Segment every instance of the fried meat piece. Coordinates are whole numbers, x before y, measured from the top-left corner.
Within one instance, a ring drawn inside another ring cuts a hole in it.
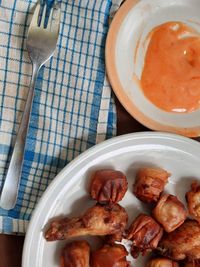
[[[128,183],[126,177],[122,172],[114,170],[108,169],[103,169],[95,172],[92,178],[91,184],[90,187],[90,194],[93,199],[101,203],[116,203],[120,201],[124,196],[126,192],[128,187]]]
[[[137,258],[140,252],[141,252],[143,256],[147,251],[150,251],[156,248],[162,236],[163,232],[163,231],[162,227],[150,216],[143,214],[141,214],[133,221],[127,232],[127,236],[126,238],[133,241],[133,243],[131,249],[131,255],[135,258]]]
[[[70,243],[66,244],[66,245],[63,250],[61,256],[61,262],[60,267],[90,267],[90,247],[88,243],[88,242],[81,240],[83,241],[73,241]]]
[[[128,220],[128,216],[124,208],[117,204],[113,204],[112,206],[106,205],[96,205],[88,209],[82,216],[76,218],[68,219],[70,218],[65,218],[58,220],[53,221],[50,226],[45,235],[46,240],[49,241],[60,240],[78,236],[93,235],[99,236],[110,235],[122,236]]]
[[[190,215],[200,223],[200,186],[197,182],[193,182],[191,185],[191,191],[187,192],[186,195],[186,199],[188,207],[188,208]]]
[[[130,264],[126,259],[126,255],[127,257],[128,253],[123,245],[117,244],[116,244],[112,246],[108,245],[105,245],[101,248],[95,251],[91,254],[91,267],[128,267],[131,265]]]
[[[200,267],[200,261],[195,261],[191,262],[188,262],[184,264],[184,267]]]
[[[165,231],[169,233],[173,231],[181,225],[185,220],[187,216],[187,212],[183,204],[179,201],[177,197],[172,195],[167,194],[163,194],[165,195],[162,195],[153,211],[154,218],[162,225]]]
[[[179,264],[176,262],[166,258],[155,258],[151,260],[150,260],[147,265],[146,267],[179,267]]]
[[[200,226],[198,222],[194,220],[186,220],[181,226],[174,231],[163,236],[163,237],[159,243],[157,250],[163,255],[168,257],[174,260],[186,260],[190,261],[199,260],[200,258]]]
[[[149,202],[147,203],[154,202],[156,203],[164,189],[164,187],[168,181],[168,177],[171,175],[168,172],[162,169],[158,168],[143,168],[138,171],[138,172],[136,176],[136,180],[133,187],[133,192],[137,198],[144,202]]]

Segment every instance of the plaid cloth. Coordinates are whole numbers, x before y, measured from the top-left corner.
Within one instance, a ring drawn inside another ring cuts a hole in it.
[[[35,94],[26,145],[24,161],[18,199],[15,208],[9,211],[0,208],[0,232],[9,233],[25,233],[34,207],[49,184],[56,175],[65,165],[91,146],[115,135],[116,129],[116,114],[110,87],[105,75],[104,52],[106,35],[108,30],[108,22],[109,14],[117,8],[121,1],[109,0],[62,0],[61,5],[61,23],[59,39],[56,51],[52,59],[40,70],[35,89]],[[22,114],[30,83],[32,66],[26,50],[25,40],[36,2],[36,0],[0,0],[0,80],[0,189],[2,187],[6,174],[16,135]]]

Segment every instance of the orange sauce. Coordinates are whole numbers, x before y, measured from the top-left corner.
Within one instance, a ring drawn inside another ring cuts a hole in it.
[[[141,78],[141,86],[146,97],[154,104],[161,109],[170,112],[192,112],[200,107],[200,37],[196,31],[190,27],[180,22],[168,22],[156,27],[151,33],[151,38],[146,53],[144,66]]]

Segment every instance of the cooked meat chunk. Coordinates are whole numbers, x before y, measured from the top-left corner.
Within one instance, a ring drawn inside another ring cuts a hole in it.
[[[147,265],[146,267],[179,267],[179,264],[178,263],[166,258],[155,258],[151,260],[150,260]]]
[[[113,204],[112,206],[106,205],[96,205],[88,209],[82,216],[76,218],[68,219],[70,218],[65,218],[58,220],[53,221],[50,226],[45,235],[46,240],[49,241],[60,240],[78,236],[91,235],[101,236],[108,235],[117,235],[119,240],[119,235],[123,236],[122,235],[127,224],[128,216],[124,208],[117,204]]]
[[[188,207],[188,208],[190,215],[200,223],[200,186],[197,182],[193,182],[191,185],[191,191],[187,192],[186,195],[186,199]]]
[[[137,172],[135,183],[133,187],[133,192],[137,198],[144,202],[157,202],[160,196],[164,189],[164,187],[168,181],[168,177],[171,175],[168,172],[162,169],[158,168],[142,168]]]
[[[128,253],[123,245],[118,245],[116,244],[112,246],[106,245],[105,245],[101,248],[93,252],[91,256],[91,267],[128,267],[131,265],[130,264],[126,259],[126,255],[127,257]]]
[[[122,172],[114,170],[108,169],[103,169],[95,172],[92,178],[91,184],[90,187],[90,194],[93,199],[101,203],[116,203],[120,201],[124,196],[126,192],[128,187],[128,183],[126,177]]]
[[[70,243],[66,244],[66,245],[63,250],[61,256],[61,262],[60,267],[90,267],[90,248],[89,244],[85,241],[73,241]]]
[[[184,264],[184,267],[200,267],[200,261],[195,261],[191,262],[188,262]]]
[[[181,226],[174,231],[163,236],[163,237],[159,243],[158,247],[158,251],[163,255],[168,257],[174,260],[186,260],[190,261],[199,260],[200,258],[200,225],[197,221],[193,220],[186,220]]]
[[[172,195],[167,194],[163,194],[165,195],[162,195],[156,206],[153,210],[153,214],[155,219],[162,225],[165,231],[169,233],[173,231],[181,225],[185,220],[187,216],[187,212],[183,204],[179,201],[177,197]]]
[[[134,258],[137,258],[140,252],[141,252],[143,256],[147,251],[150,251],[156,248],[162,236],[163,232],[163,230],[159,224],[150,216],[143,214],[141,214],[133,221],[127,232],[127,239],[132,240],[133,242],[131,249],[131,253]]]

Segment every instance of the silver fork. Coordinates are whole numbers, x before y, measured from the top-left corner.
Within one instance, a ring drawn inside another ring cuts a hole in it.
[[[23,161],[24,155],[25,145],[28,128],[34,93],[35,84],[39,70],[52,56],[56,48],[57,41],[59,33],[60,15],[60,8],[58,3],[55,3],[51,9],[46,27],[45,26],[47,18],[46,17],[46,12],[47,8],[46,4],[44,5],[41,17],[41,21],[39,22],[40,13],[42,8],[39,2],[38,2],[34,12],[33,16],[28,32],[27,40],[26,42],[29,55],[32,62],[32,77],[30,85],[29,91],[20,125],[17,136],[10,163],[6,177],[3,187],[0,200],[0,206],[7,210],[14,208],[17,200],[18,193]]]

